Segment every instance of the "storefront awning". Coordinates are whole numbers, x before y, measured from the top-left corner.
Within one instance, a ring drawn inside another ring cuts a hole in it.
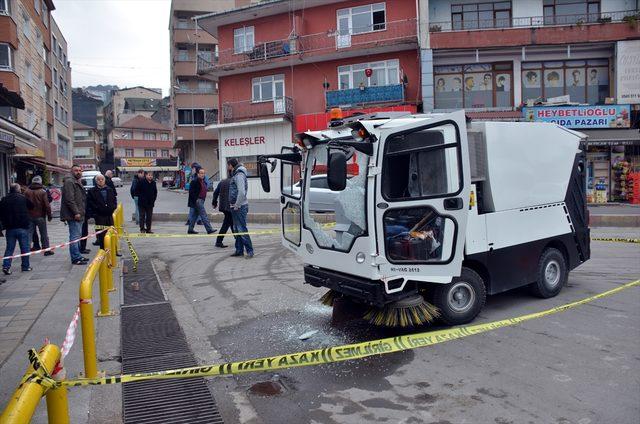
[[[136,172],[141,169],[145,171],[156,172],[163,172],[178,171],[180,170],[179,166],[150,166],[132,167],[118,166],[117,169],[124,172]]]
[[[640,145],[640,131],[637,129],[601,129],[597,130],[582,130],[583,133],[588,136],[587,143],[592,146],[613,144],[618,145]]]

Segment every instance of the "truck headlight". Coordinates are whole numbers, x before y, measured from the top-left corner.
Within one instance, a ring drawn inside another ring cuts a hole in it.
[[[365,259],[366,259],[366,255],[362,252],[358,252],[356,256],[356,262],[360,264],[364,263]]]

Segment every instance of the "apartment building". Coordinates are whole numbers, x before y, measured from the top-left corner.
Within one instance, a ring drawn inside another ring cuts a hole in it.
[[[171,137],[172,133],[170,126],[157,122],[146,116],[139,115],[120,124],[111,130],[108,136],[110,145],[114,145],[114,156],[117,169],[122,172],[136,172],[140,169],[163,172],[178,171],[178,151],[174,149]]]
[[[218,122],[218,87],[217,78],[212,75],[201,75],[197,74],[196,59],[200,58],[210,63],[216,62],[218,48],[216,38],[196,26],[193,17],[211,12],[218,12],[249,4],[249,0],[220,0],[216,1],[200,0],[172,0],[169,25],[171,60],[171,113],[175,147],[180,149],[182,160],[187,163],[198,162],[208,169],[213,170],[218,168],[218,137],[216,132],[204,130],[206,125]]]
[[[99,166],[102,154],[102,141],[101,136],[97,128],[79,122],[73,121],[73,163],[81,166],[83,170],[99,170]]]
[[[54,129],[56,122],[54,106],[57,95],[53,77],[54,67],[62,75],[65,83],[70,87],[70,71],[66,57],[66,43],[50,12],[55,9],[52,0],[1,0],[0,5],[0,85],[19,101],[7,102],[0,107],[0,126],[2,130],[1,138],[11,145],[0,162],[4,165],[2,187],[6,187],[5,179],[27,184],[34,175],[44,175],[45,182],[60,183],[68,170],[68,159],[58,159],[59,139]],[[53,63],[54,58],[52,42],[54,31],[57,39],[62,40],[62,47],[55,47],[63,54],[64,65],[62,69]],[[63,107],[62,119],[71,115],[71,102],[70,98],[59,100],[59,110]],[[62,126],[59,132],[70,143],[69,122],[66,131]],[[70,152],[70,146],[63,143],[62,153]]]
[[[439,0],[429,2],[430,46],[433,52],[434,106],[435,112],[463,108],[471,118],[555,122],[588,135],[588,197],[590,202],[627,201],[630,196],[625,176],[633,169],[640,171],[640,134],[638,130],[640,95],[640,83],[636,77],[640,72],[640,34],[638,0],[536,0],[480,1]]]
[[[199,26],[219,40],[218,61],[197,60],[199,74],[218,78],[219,92],[219,123],[206,127],[218,132],[220,141],[221,174],[227,158],[234,157],[245,163],[250,173],[249,194],[251,198],[275,198],[279,193],[263,193],[259,186],[256,163],[257,154],[280,151],[281,147],[290,145],[294,131],[325,128],[329,120],[327,110],[340,106],[346,114],[392,109],[416,112],[422,102],[417,11],[416,1],[326,1],[311,0],[304,2],[274,1],[259,3],[231,11],[200,16],[197,20]],[[272,184],[277,187],[279,175],[275,172]]]
[[[48,127],[47,133],[48,139],[53,140],[56,147],[56,157],[57,165],[64,169],[68,169],[72,166],[73,146],[73,123],[72,119],[73,113],[72,109],[71,68],[68,59],[67,43],[55,20],[51,19],[51,52],[49,56],[52,75],[52,88],[48,94],[48,102],[53,105],[54,119],[53,126]]]

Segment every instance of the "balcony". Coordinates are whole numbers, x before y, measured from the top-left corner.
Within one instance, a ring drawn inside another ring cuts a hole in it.
[[[174,27],[173,36],[173,44],[195,44],[196,42],[201,43],[213,44],[217,42],[212,35],[205,31],[200,29],[196,32],[195,28],[182,28]]]
[[[377,24],[367,28],[352,28],[348,34],[334,30],[314,34],[294,36],[289,38],[259,43],[254,46],[248,51],[239,53],[231,49],[220,50],[217,62],[208,61],[204,58],[198,58],[198,74],[213,73],[220,75],[226,75],[242,69],[255,70],[274,68],[292,64],[309,63],[356,56],[364,54],[374,54],[402,50],[403,48],[418,47],[416,18]]]
[[[287,119],[292,120],[294,115],[293,99],[289,97],[281,97],[270,101],[260,102],[254,102],[250,100],[237,102],[227,102],[222,104],[222,118],[221,123],[227,123],[259,119],[263,119],[271,117],[280,116],[286,117]]]
[[[431,22],[429,26],[431,37],[430,43],[433,49],[460,48],[477,48],[503,46],[524,46],[529,45],[581,43],[614,41],[633,38],[637,38],[638,32],[637,22],[640,16],[636,10],[629,11],[605,12],[594,14],[582,14],[543,16],[515,17],[508,19],[497,19],[436,22]]]
[[[327,107],[347,106],[379,104],[383,103],[392,102],[396,103],[404,101],[404,84],[394,84],[396,85],[363,87],[353,89],[326,91],[326,103]]]

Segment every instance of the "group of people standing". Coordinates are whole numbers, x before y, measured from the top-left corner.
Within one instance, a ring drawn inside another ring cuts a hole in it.
[[[74,165],[71,170],[71,175],[64,179],[62,191],[60,218],[68,226],[70,243],[69,249],[72,265],[86,265],[90,260],[82,255],[91,252],[86,247],[86,239],[78,240],[88,235],[88,219],[94,218],[96,225],[108,226],[113,224],[112,215],[117,206],[117,194],[109,175],[98,174],[94,178],[94,186],[87,191],[82,182],[82,170],[80,166]],[[52,221],[52,214],[48,192],[43,188],[41,176],[34,176],[29,187],[24,189],[18,184],[11,184],[9,194],[0,201],[0,220],[5,231],[6,245],[4,257],[12,256],[16,245],[19,244],[21,254],[50,248],[46,221]],[[21,271],[31,271],[29,256],[21,256]],[[4,275],[10,275],[12,260],[8,258],[3,260],[2,268]],[[96,244],[103,248],[104,232],[97,236]],[[55,253],[51,250],[46,250],[43,255],[49,256]],[[37,232],[41,235],[38,241]]]
[[[157,197],[157,186],[152,172],[140,169],[133,178],[130,193],[136,206],[136,221],[140,227],[140,233],[147,233],[152,234],[151,227],[152,223],[153,211]]]

